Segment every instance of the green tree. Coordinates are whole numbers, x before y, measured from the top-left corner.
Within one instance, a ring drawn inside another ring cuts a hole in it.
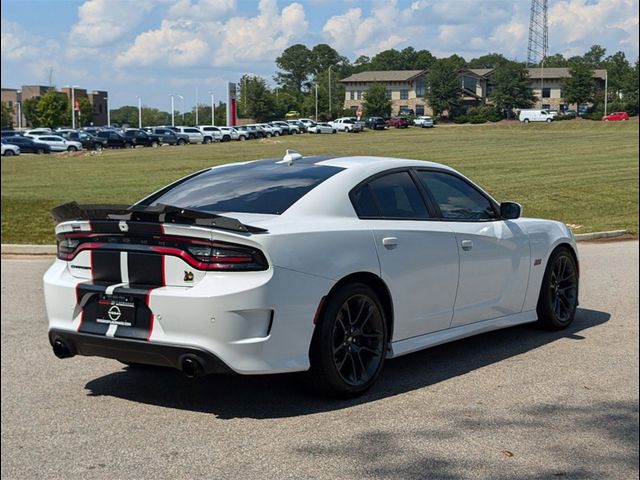
[[[80,126],[87,126],[91,124],[93,117],[93,107],[87,97],[82,96],[78,98],[79,112],[76,112],[76,124]]]
[[[258,122],[262,122],[273,117],[274,110],[274,100],[272,94],[269,90],[264,79],[257,76],[252,76],[244,75],[239,83],[240,87],[239,110],[242,117],[248,117],[253,118]]]
[[[318,44],[312,48],[310,59],[310,72],[316,80],[319,75],[328,71],[329,67],[332,67],[332,73],[339,75],[347,74],[350,69],[350,65],[348,60],[346,57],[342,56],[334,49],[328,45],[324,44]]]
[[[363,108],[365,116],[388,116],[391,114],[392,104],[391,100],[387,96],[386,88],[384,84],[380,83],[373,83],[364,94]]]
[[[638,114],[639,108],[639,87],[640,83],[639,72],[639,63],[637,59],[633,68],[629,69],[622,82],[621,89],[621,94],[624,105],[624,109],[633,114]]]
[[[535,97],[530,86],[530,82],[527,68],[519,62],[507,61],[498,66],[490,78],[492,89],[490,97],[497,108],[501,110],[505,109],[510,110],[514,108],[528,108],[533,104]]]
[[[279,86],[289,88],[295,91],[299,95],[303,92],[303,88],[308,90],[308,80],[311,70],[311,64],[312,52],[304,45],[300,44],[296,44],[285,49],[281,55],[276,58],[276,64],[283,72],[276,73],[275,80]]]
[[[360,55],[354,62],[351,69],[351,73],[359,73],[363,71],[372,70],[370,67],[371,60],[370,57],[364,55]]]
[[[469,61],[467,67],[475,69],[497,68],[505,64],[510,63],[510,61],[501,54],[497,53],[490,53],[473,59]]]
[[[563,96],[568,103],[574,103],[578,105],[593,101],[596,91],[596,83],[593,77],[594,71],[593,67],[585,62],[578,62],[569,67],[570,78],[563,79],[562,85],[563,87]]]
[[[1,101],[1,127],[4,128],[13,127],[13,119],[14,109],[7,102]]]
[[[275,97],[274,114],[275,118],[283,118],[288,111],[295,110],[301,110],[301,103],[298,99],[296,92],[293,92],[287,89],[277,89],[274,93]]]
[[[28,126],[31,126],[32,128],[36,128],[41,126],[38,118],[37,111],[37,106],[40,98],[29,98],[24,100],[23,100],[21,108],[22,109],[22,113]]]
[[[36,110],[39,126],[48,127],[52,128],[69,124],[70,117],[70,103],[68,97],[63,93],[52,90],[48,90],[41,98],[37,105]]]
[[[372,57],[369,65],[369,69],[375,71],[402,70],[406,70],[407,68],[404,63],[403,55],[397,50],[393,49],[389,49],[378,53]]]
[[[112,125],[133,125],[137,126],[138,122],[138,106],[123,106],[116,109],[111,110],[110,117]]]
[[[583,62],[595,69],[601,67],[605,57],[606,49],[599,45],[593,45],[588,52],[583,55]]]
[[[450,57],[443,59],[437,59],[427,73],[426,79],[427,87],[425,96],[436,116],[441,115],[444,111],[448,111],[450,116],[453,111],[461,105],[461,94],[459,72],[459,60],[455,58]]]
[[[607,70],[608,80],[608,88],[610,99],[615,99],[621,95],[625,81],[632,69],[632,68],[625,56],[624,52],[620,51],[606,58],[602,66]]]
[[[558,67],[566,67],[568,64],[567,58],[566,60],[563,55],[559,53],[549,56],[545,59],[544,66],[549,68]]]

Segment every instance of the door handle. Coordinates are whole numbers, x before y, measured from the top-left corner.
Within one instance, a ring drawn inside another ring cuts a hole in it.
[[[461,242],[461,246],[463,250],[468,251],[472,249],[473,247],[473,242],[470,240],[462,240]]]
[[[393,249],[397,246],[398,242],[398,238],[396,237],[386,237],[382,239],[382,245],[388,249]]]

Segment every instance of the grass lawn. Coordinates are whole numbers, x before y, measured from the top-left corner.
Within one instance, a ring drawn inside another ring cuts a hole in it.
[[[570,224],[576,233],[618,229],[626,229],[638,235],[638,120],[626,122],[563,121],[551,124],[534,124],[504,123],[479,125],[441,126],[431,129],[410,128],[405,130],[367,131],[359,134],[303,135],[246,142],[108,151],[94,156],[58,154],[38,156],[3,157],[1,161],[2,183],[2,243],[55,244],[53,232],[54,223],[49,214],[51,207],[73,200],[83,203],[130,203],[180,177],[203,167],[230,162],[282,156],[288,147],[305,155],[322,154],[393,156],[436,161],[452,166],[479,183],[499,200],[512,200],[523,204],[525,215],[560,220]]]

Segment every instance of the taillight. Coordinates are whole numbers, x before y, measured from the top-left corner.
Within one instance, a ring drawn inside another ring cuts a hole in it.
[[[204,239],[166,235],[145,237],[129,236],[114,234],[80,233],[69,233],[57,235],[57,257],[66,261],[72,261],[78,253],[84,250],[102,249],[135,252],[146,252],[179,257],[194,268],[201,270],[218,271],[254,271],[265,270],[269,267],[266,258],[260,250],[248,246],[223,242],[209,241]]]

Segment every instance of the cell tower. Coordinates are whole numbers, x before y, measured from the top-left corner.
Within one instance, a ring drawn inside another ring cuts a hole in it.
[[[530,21],[528,43],[527,66],[536,65],[542,63],[548,55],[548,18],[547,14],[548,6],[548,0],[531,0]]]

